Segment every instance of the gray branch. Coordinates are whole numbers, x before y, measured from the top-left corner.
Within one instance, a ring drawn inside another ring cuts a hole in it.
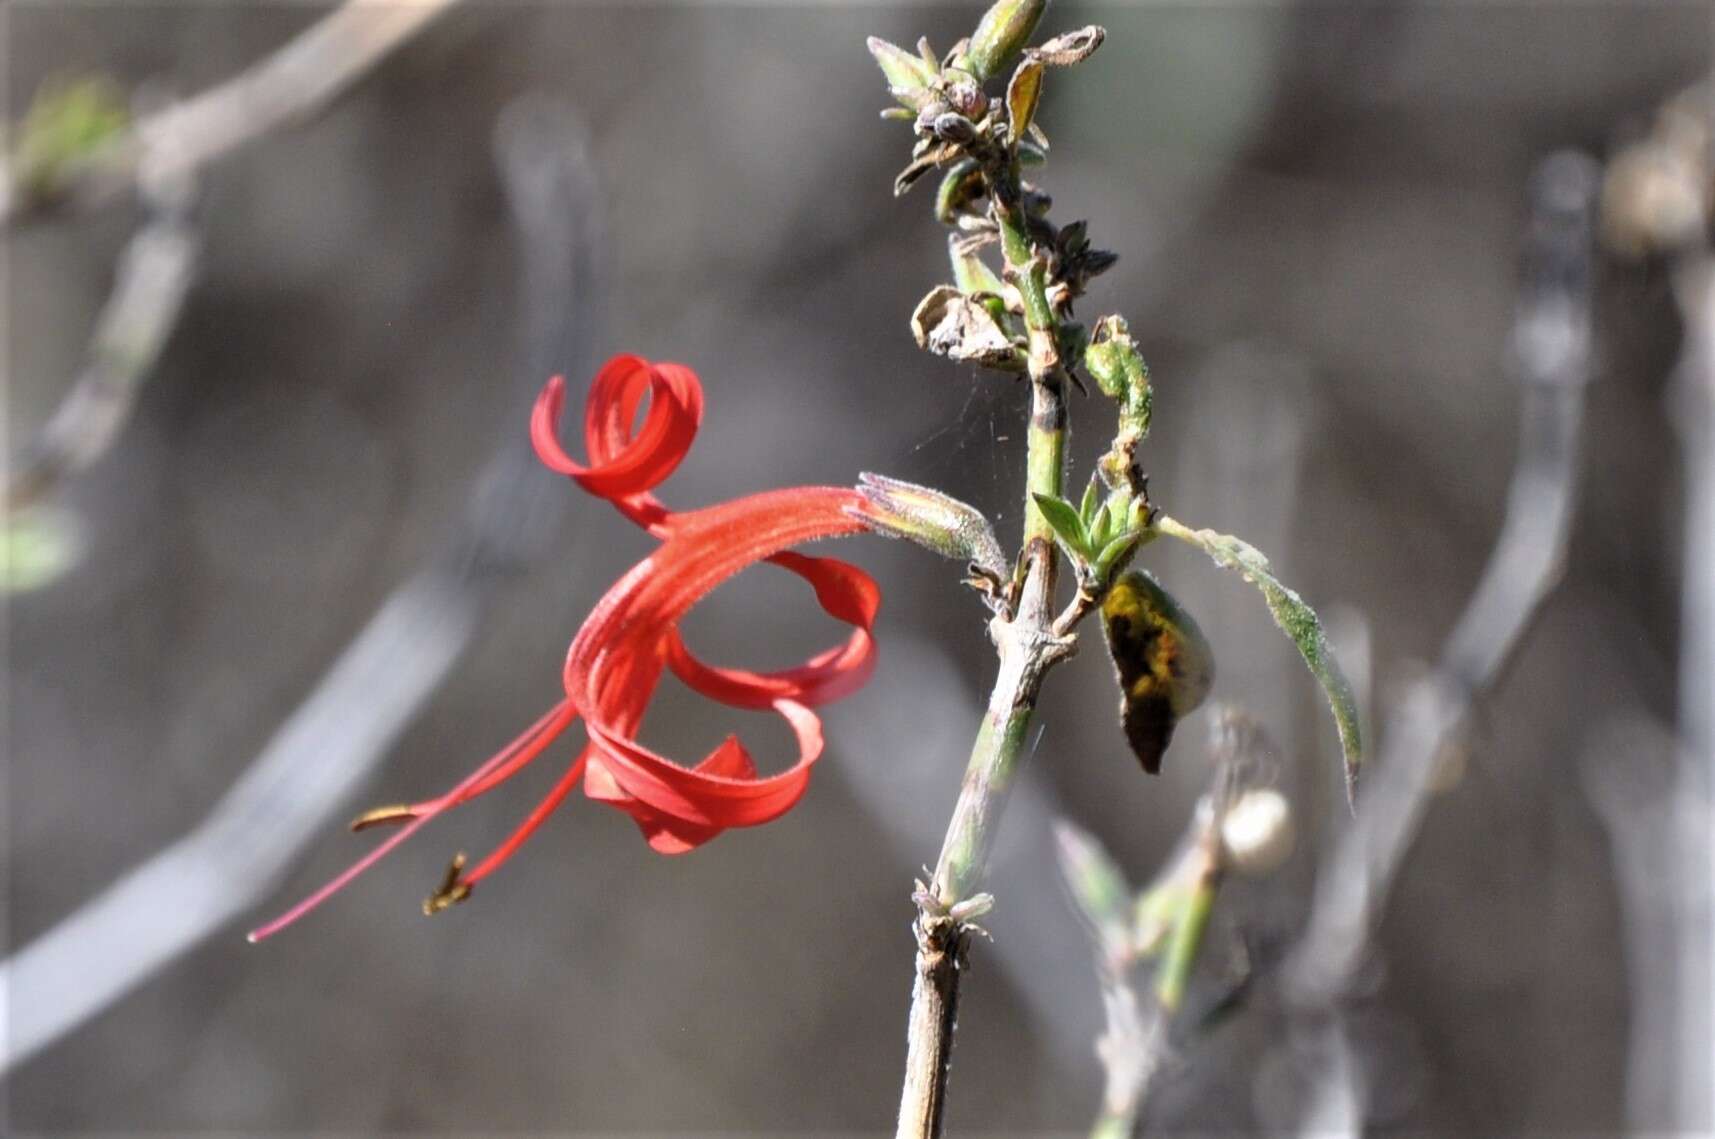
[[[595,198],[583,132],[570,115],[541,104],[509,108],[498,131],[498,157],[511,204],[523,263],[521,293],[529,299],[527,363],[511,396],[503,443],[487,463],[445,548],[391,595],[199,827],[125,876],[0,965],[0,990],[8,1032],[0,1072],[46,1048],[263,899],[306,843],[325,830],[355,787],[373,771],[470,644],[500,586],[540,557],[558,519],[561,482],[532,461],[523,426],[529,398],[550,370],[567,367],[591,340]]]
[[[1363,1097],[1344,1031],[1341,1004],[1370,949],[1370,939],[1402,861],[1418,830],[1441,751],[1466,721],[1476,699],[1491,684],[1561,570],[1574,505],[1578,438],[1590,370],[1593,218],[1599,172],[1592,159],[1562,152],[1547,159],[1533,177],[1531,230],[1527,239],[1525,273],[1511,348],[1512,364],[1522,387],[1520,442],[1504,523],[1479,585],[1431,673],[1412,685],[1390,714],[1379,759],[1360,794],[1356,819],[1333,848],[1318,880],[1307,930],[1286,965],[1285,986],[1295,1013],[1295,1034],[1316,1069],[1308,1116],[1301,1120],[1301,1134],[1325,1135],[1332,1119],[1350,1135],[1362,1130]]]

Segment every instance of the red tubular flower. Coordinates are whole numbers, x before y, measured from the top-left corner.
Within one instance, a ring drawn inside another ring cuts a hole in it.
[[[563,672],[565,696],[525,732],[438,799],[368,813],[354,827],[403,822],[402,829],[304,901],[249,936],[253,941],[269,936],[313,909],[440,813],[494,789],[535,760],[581,715],[589,740],[554,787],[504,842],[466,873],[461,855],[424,909],[431,913],[466,897],[474,885],[504,863],[582,781],[587,796],[630,814],[654,849],[668,855],[689,851],[730,828],[757,825],[781,816],[799,800],[822,748],[821,721],[811,709],[861,688],[874,668],[873,624],[880,593],[869,576],[848,563],[791,552],[792,545],[865,529],[853,513],[863,504],[855,489],[806,486],[770,491],[690,512],[671,512],[651,493],[684,459],[701,420],[703,391],[694,372],[683,366],[618,355],[597,372],[585,407],[586,467],[567,456],[557,437],[565,383],[552,378],[537,400],[530,428],[539,459],[662,540],[658,548],[619,580],[597,604],[570,645]],[[743,569],[764,559],[807,580],[826,613],[854,627],[849,639],[794,668],[769,673],[714,667],[696,659],[680,638],[676,624],[702,597]],[[750,755],[734,735],[694,767],[681,766],[644,747],[635,739],[663,669],[669,669],[693,690],[729,706],[777,711],[794,731],[800,755],[789,770],[759,777]],[[646,397],[648,412],[633,431]]]

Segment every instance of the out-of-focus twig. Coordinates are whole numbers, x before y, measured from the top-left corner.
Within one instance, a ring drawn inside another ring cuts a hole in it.
[[[1333,849],[1319,877],[1306,933],[1286,964],[1285,987],[1295,1015],[1295,1035],[1318,1070],[1300,1134],[1326,1135],[1331,1126],[1353,1134],[1362,1130],[1363,1098],[1344,1032],[1341,1003],[1369,950],[1371,934],[1425,809],[1442,752],[1465,722],[1477,697],[1492,681],[1560,572],[1574,506],[1578,436],[1591,366],[1592,245],[1599,170],[1587,156],[1563,151],[1545,160],[1533,176],[1530,231],[1526,242],[1524,279],[1511,347],[1513,369],[1522,384],[1520,442],[1503,526],[1478,587],[1431,672],[1411,685],[1389,717],[1379,761],[1364,788],[1353,823]]]
[[[1071,899],[1093,942],[1106,1025],[1094,1048],[1104,1071],[1103,1103],[1091,1131],[1092,1139],[1128,1139],[1136,1130],[1150,1084],[1168,1056],[1170,1037],[1204,944],[1215,899],[1228,869],[1258,875],[1274,871],[1291,851],[1294,827],[1286,799],[1270,786],[1276,776],[1272,745],[1248,715],[1225,707],[1211,716],[1212,775],[1209,789],[1199,801],[1177,851],[1146,889],[1134,895],[1126,876],[1094,837],[1065,819],[1055,821],[1056,860]],[[1141,990],[1135,981],[1140,965],[1154,963],[1153,985]]]
[[[188,178],[149,179],[139,188],[149,218],[120,255],[113,290],[97,321],[83,369],[61,403],[6,478],[2,509],[9,513],[38,500],[62,480],[86,468],[109,448],[130,412],[139,389],[176,323],[194,273],[200,241],[190,217],[192,191]]]
[[[1715,1129],[1715,937],[1715,887],[1709,870],[1715,858],[1715,256],[1708,251],[1682,270],[1677,290],[1684,318],[1686,342],[1676,383],[1686,488],[1679,708],[1681,759],[1675,805],[1678,837],[1679,935],[1678,969],[1679,993],[1677,1126],[1691,1132]]]
[[[15,170],[11,159],[0,173],[0,225],[47,201],[69,199],[82,205],[104,202],[140,177],[180,177],[290,121],[311,116],[398,46],[455,4],[458,0],[348,0],[342,5],[245,72],[190,99],[149,115],[103,144],[60,165],[44,183],[36,172]]]
[[[498,155],[517,227],[529,347],[520,382],[504,397],[518,412],[505,418],[504,441],[478,478],[465,511],[444,550],[396,590],[198,827],[0,964],[0,996],[6,1000],[7,1048],[1,1068],[15,1065],[62,1037],[257,902],[383,757],[473,639],[485,609],[503,583],[540,556],[558,518],[558,481],[533,461],[524,437],[525,407],[544,375],[577,363],[587,349],[594,297],[595,195],[583,131],[568,113],[549,106],[521,103],[505,113],[498,136]]]
[[[1639,1129],[1708,1133],[1715,1125],[1715,889],[1709,870],[1715,855],[1715,81],[1712,75],[1664,102],[1649,134],[1625,147],[1609,162],[1603,194],[1603,236],[1614,253],[1671,260],[1684,344],[1669,392],[1670,418],[1679,430],[1685,478],[1684,555],[1680,636],[1678,764],[1671,797],[1632,809],[1625,800],[1606,797],[1622,872],[1629,848],[1660,849],[1647,861],[1634,850],[1629,862],[1648,865],[1661,876],[1653,883],[1637,874],[1620,877],[1629,892],[1628,947],[1632,954],[1649,953],[1631,972],[1639,1018],[1652,1017],[1653,1039],[1634,1038],[1629,1085],[1631,1123]],[[1673,970],[1660,968],[1661,926],[1671,927]],[[1644,835],[1628,836],[1616,831],[1627,824],[1649,827]]]

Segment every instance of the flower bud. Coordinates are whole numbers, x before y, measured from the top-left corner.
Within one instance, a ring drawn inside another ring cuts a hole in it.
[[[1290,804],[1283,794],[1272,788],[1256,788],[1244,792],[1228,808],[1222,820],[1220,837],[1224,856],[1228,864],[1242,873],[1252,876],[1266,875],[1281,866],[1290,855],[1295,843],[1295,827]]]
[[[975,125],[966,117],[956,112],[947,112],[935,116],[932,126],[933,133],[943,141],[960,145],[966,145],[974,141],[977,134]]]
[[[998,0],[984,15],[972,36],[963,64],[981,81],[999,75],[1025,47],[1047,6],[1047,0]]]

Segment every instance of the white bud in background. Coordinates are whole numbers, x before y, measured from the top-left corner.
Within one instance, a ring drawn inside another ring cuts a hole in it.
[[[1287,860],[1295,845],[1295,828],[1290,803],[1280,792],[1271,788],[1247,790],[1230,806],[1222,822],[1221,835],[1224,856],[1229,864],[1241,873],[1252,876],[1267,875]]]

